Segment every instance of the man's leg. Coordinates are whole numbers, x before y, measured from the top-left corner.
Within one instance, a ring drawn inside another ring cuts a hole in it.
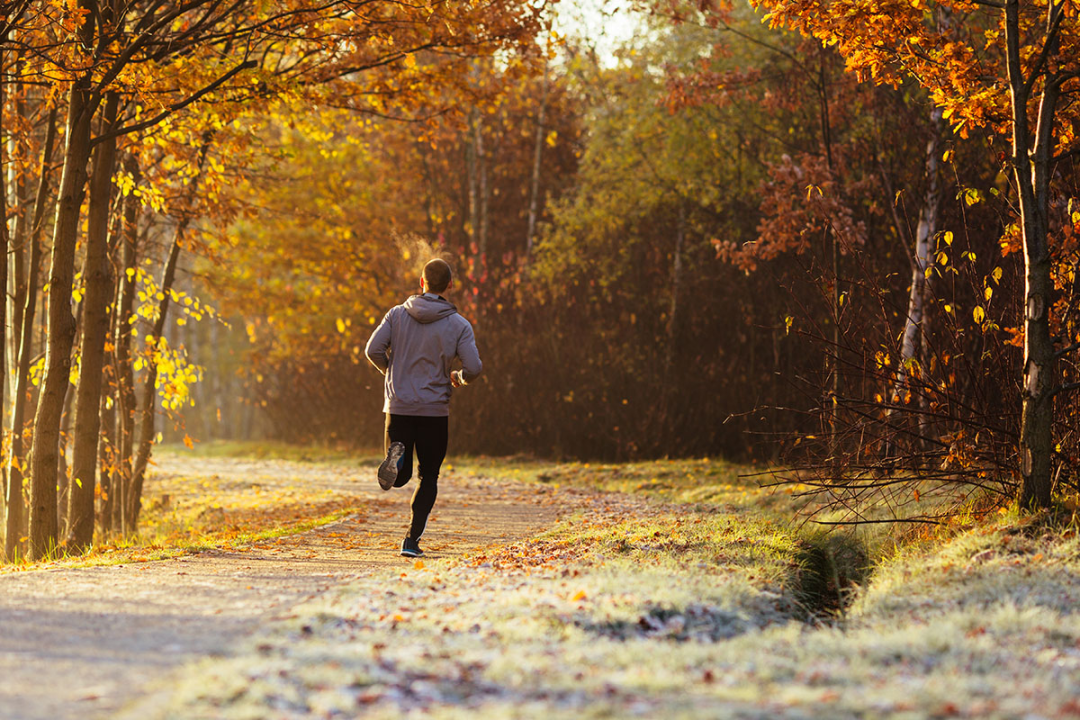
[[[416,418],[409,416],[397,415],[386,413],[384,444],[384,452],[388,450],[392,442],[401,442],[405,447],[404,453],[399,463],[398,477],[393,487],[401,487],[408,483],[412,476],[413,460],[413,454],[416,434],[413,422]]]
[[[412,499],[412,519],[408,537],[415,541],[419,540],[425,529],[429,515],[434,505],[437,495],[437,483],[442,463],[446,455],[448,442],[448,417],[415,417],[416,429],[414,438],[419,469],[419,482]]]

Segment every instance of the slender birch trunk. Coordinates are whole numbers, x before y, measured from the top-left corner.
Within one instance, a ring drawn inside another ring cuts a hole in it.
[[[1049,188],[1053,147],[1053,123],[1060,90],[1057,76],[1051,70],[1044,78],[1033,143],[1028,121],[1028,107],[1032,89],[1022,69],[1020,51],[1023,40],[1020,33],[1018,0],[1006,0],[1004,8],[1009,86],[1011,93],[1013,134],[1012,145],[1014,174],[1019,194],[1025,266],[1024,359],[1021,430],[1019,447],[1022,484],[1019,501],[1023,508],[1049,508],[1052,492],[1051,462],[1052,456],[1053,385],[1055,353],[1050,331],[1049,317],[1053,288],[1048,240]],[[1057,42],[1055,34],[1046,38],[1048,65],[1053,68]],[[1062,8],[1050,2],[1048,13],[1061,12]]]
[[[489,220],[488,215],[489,202],[488,179],[488,167],[484,141],[482,116],[478,115],[475,127],[476,160],[478,168],[479,219],[479,227],[477,233],[479,254],[483,262],[486,258]]]
[[[526,255],[530,255],[532,251],[539,208],[540,180],[543,147],[545,135],[545,125],[548,94],[548,79],[549,67],[547,62],[545,62],[541,96],[537,119],[535,135],[533,164],[531,181],[529,210],[526,243]]]
[[[937,232],[938,209],[940,204],[939,161],[940,134],[942,113],[938,107],[931,112],[931,137],[927,140],[925,167],[927,185],[916,231],[908,309],[901,344],[900,358],[902,371],[907,362],[917,358],[921,341],[927,283],[926,270],[930,265],[932,253],[932,240]],[[896,392],[900,392],[904,383],[904,375],[898,376]]]

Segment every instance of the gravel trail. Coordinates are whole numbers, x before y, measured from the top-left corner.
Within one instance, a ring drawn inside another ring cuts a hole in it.
[[[51,720],[111,717],[180,665],[204,657],[229,655],[231,647],[264,624],[288,617],[292,608],[323,592],[383,568],[409,562],[396,553],[407,524],[411,487],[384,493],[375,484],[373,467],[232,459],[207,459],[167,456],[158,462],[157,475],[181,474],[265,488],[303,484],[365,499],[363,512],[312,531],[262,543],[234,552],[206,552],[165,561],[76,569],[57,569],[0,575],[0,718],[7,720]],[[550,488],[463,476],[450,471],[440,480],[440,495],[422,545],[432,558],[461,556],[484,546],[517,540],[551,525],[558,511]]]

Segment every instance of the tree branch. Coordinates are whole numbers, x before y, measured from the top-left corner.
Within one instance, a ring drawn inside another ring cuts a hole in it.
[[[1076,343],[1069,346],[1063,348],[1059,350],[1054,353],[1054,360],[1058,359],[1076,350],[1080,349],[1080,343]]]
[[[256,66],[256,62],[249,60],[235,67],[217,80],[197,92],[185,100],[174,104],[168,107],[156,116],[144,121],[121,127],[111,132],[100,135],[91,140],[91,146],[112,138],[149,128],[159,123],[170,115],[194,103],[207,94],[214,91],[236,75],[245,70],[250,69]]]
[[[1080,382],[1074,382],[1066,384],[1054,388],[1051,394],[1052,396],[1056,396],[1058,393],[1067,392],[1074,390],[1080,389]]]
[[[1043,67],[1051,54],[1057,46],[1055,42],[1061,22],[1064,17],[1064,1],[1051,9],[1051,13],[1048,19],[1046,38],[1037,60],[1031,69],[1029,78],[1025,82],[1025,94],[1030,93],[1036,80],[1040,76]]]
[[[846,526],[872,524],[920,523],[927,524],[940,525],[944,524],[941,520],[925,517],[914,517],[910,518],[878,519],[864,519],[845,521],[833,521],[809,520],[814,524],[826,526]]]

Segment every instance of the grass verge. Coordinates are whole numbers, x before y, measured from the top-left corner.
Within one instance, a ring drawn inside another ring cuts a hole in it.
[[[155,450],[157,463],[148,476],[138,533],[124,538],[98,538],[87,553],[65,557],[61,546],[59,558],[38,562],[22,560],[0,566],[0,573],[56,568],[66,568],[146,562],[207,550],[236,550],[256,542],[303,532],[363,511],[367,500],[342,491],[340,483],[311,482],[311,476],[336,475],[343,467],[377,463],[375,457],[282,445],[242,443],[211,444],[190,452],[181,446],[166,446]],[[251,466],[215,465],[213,459],[252,460]]]
[[[807,560],[808,548],[840,556],[853,548],[833,535],[807,537],[780,518],[791,498],[763,497],[727,467],[694,461],[623,466],[549,465],[476,459],[457,463],[455,471],[557,484],[566,503],[578,508],[547,534],[463,560],[403,563],[297,609],[295,618],[269,629],[231,659],[207,662],[185,673],[161,718],[335,717],[530,718],[566,717],[783,718],[1075,717],[1080,714],[1080,554],[1075,525],[1003,516],[903,546],[881,558],[878,571],[855,591],[842,623],[811,622],[799,590],[808,584],[805,574],[818,567],[817,582],[829,585],[828,562]],[[576,492],[585,485],[659,495],[675,503]]]

